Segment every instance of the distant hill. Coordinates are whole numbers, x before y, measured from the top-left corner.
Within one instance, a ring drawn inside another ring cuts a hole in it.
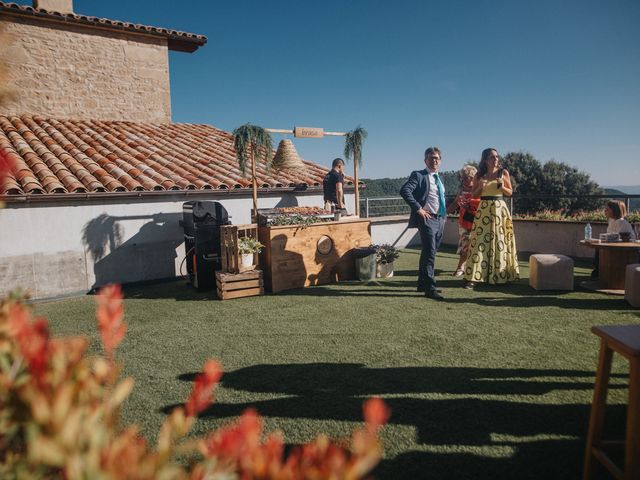
[[[402,178],[393,178],[371,179],[363,179],[366,185],[363,195],[367,197],[399,197],[399,190],[407,179],[406,176]]]
[[[400,189],[408,177],[397,178],[363,179],[366,185],[366,188],[363,193],[363,197],[398,197]],[[459,187],[458,177],[456,171],[446,171],[440,173],[448,196],[456,194]],[[640,186],[615,186],[613,187],[602,187],[604,191],[605,195],[633,195],[640,194]],[[640,209],[640,199],[631,199],[630,204],[631,211]]]
[[[399,190],[406,181],[408,177],[394,178],[368,179],[361,179],[366,183],[366,188],[362,195],[366,197],[399,197]],[[458,171],[443,171],[440,175],[444,184],[447,196],[455,195],[459,188]]]
[[[634,186],[609,186],[601,187],[607,190],[611,189],[615,190],[618,190],[623,194],[637,195],[640,194],[640,185],[636,185]]]
[[[640,186],[616,186],[614,187],[603,187],[604,191],[606,195],[636,195],[640,194]],[[630,199],[629,208],[631,211],[640,210],[640,199],[636,198],[637,199]]]

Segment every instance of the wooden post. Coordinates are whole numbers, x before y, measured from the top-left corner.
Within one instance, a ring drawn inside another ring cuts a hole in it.
[[[252,222],[257,222],[257,189],[256,168],[255,149],[256,148],[252,147],[251,161],[252,161],[251,167],[252,171],[252,189],[253,203]]]
[[[358,160],[357,162],[358,155],[357,148],[354,147],[353,155],[354,165],[354,172],[355,194],[355,215],[359,217],[359,199],[358,176]]]

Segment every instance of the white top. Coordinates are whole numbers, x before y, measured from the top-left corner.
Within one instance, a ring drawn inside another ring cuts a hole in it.
[[[434,172],[430,172],[427,168],[430,186],[426,205],[425,206],[425,210],[433,214],[437,215],[439,211],[440,201],[438,189],[436,181],[434,174],[436,175],[438,174]],[[444,190],[444,186],[441,181],[443,197],[445,193]]]
[[[630,235],[631,240],[635,240],[636,236],[634,231],[631,225],[625,218],[615,219],[610,218],[608,221],[607,233],[617,233],[619,234],[625,232],[630,232],[631,236]]]

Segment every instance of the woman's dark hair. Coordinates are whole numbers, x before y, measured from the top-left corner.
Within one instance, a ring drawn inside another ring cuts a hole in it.
[[[481,178],[487,173],[488,167],[487,163],[489,155],[493,152],[497,152],[496,148],[487,148],[482,151],[481,158],[478,168],[478,171],[476,175],[477,178]],[[497,162],[497,167],[500,168],[502,163],[499,158]]]
[[[339,158],[335,158],[332,163],[332,168],[334,168],[340,165],[345,165],[345,163],[343,159]]]

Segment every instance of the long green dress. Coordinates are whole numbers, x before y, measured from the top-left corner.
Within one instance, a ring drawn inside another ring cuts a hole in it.
[[[473,227],[470,236],[470,248],[465,271],[465,279],[472,282],[485,282],[491,284],[500,284],[519,279],[519,270],[512,218],[501,191],[497,186],[497,179],[488,182],[482,190],[480,204],[473,223]]]

